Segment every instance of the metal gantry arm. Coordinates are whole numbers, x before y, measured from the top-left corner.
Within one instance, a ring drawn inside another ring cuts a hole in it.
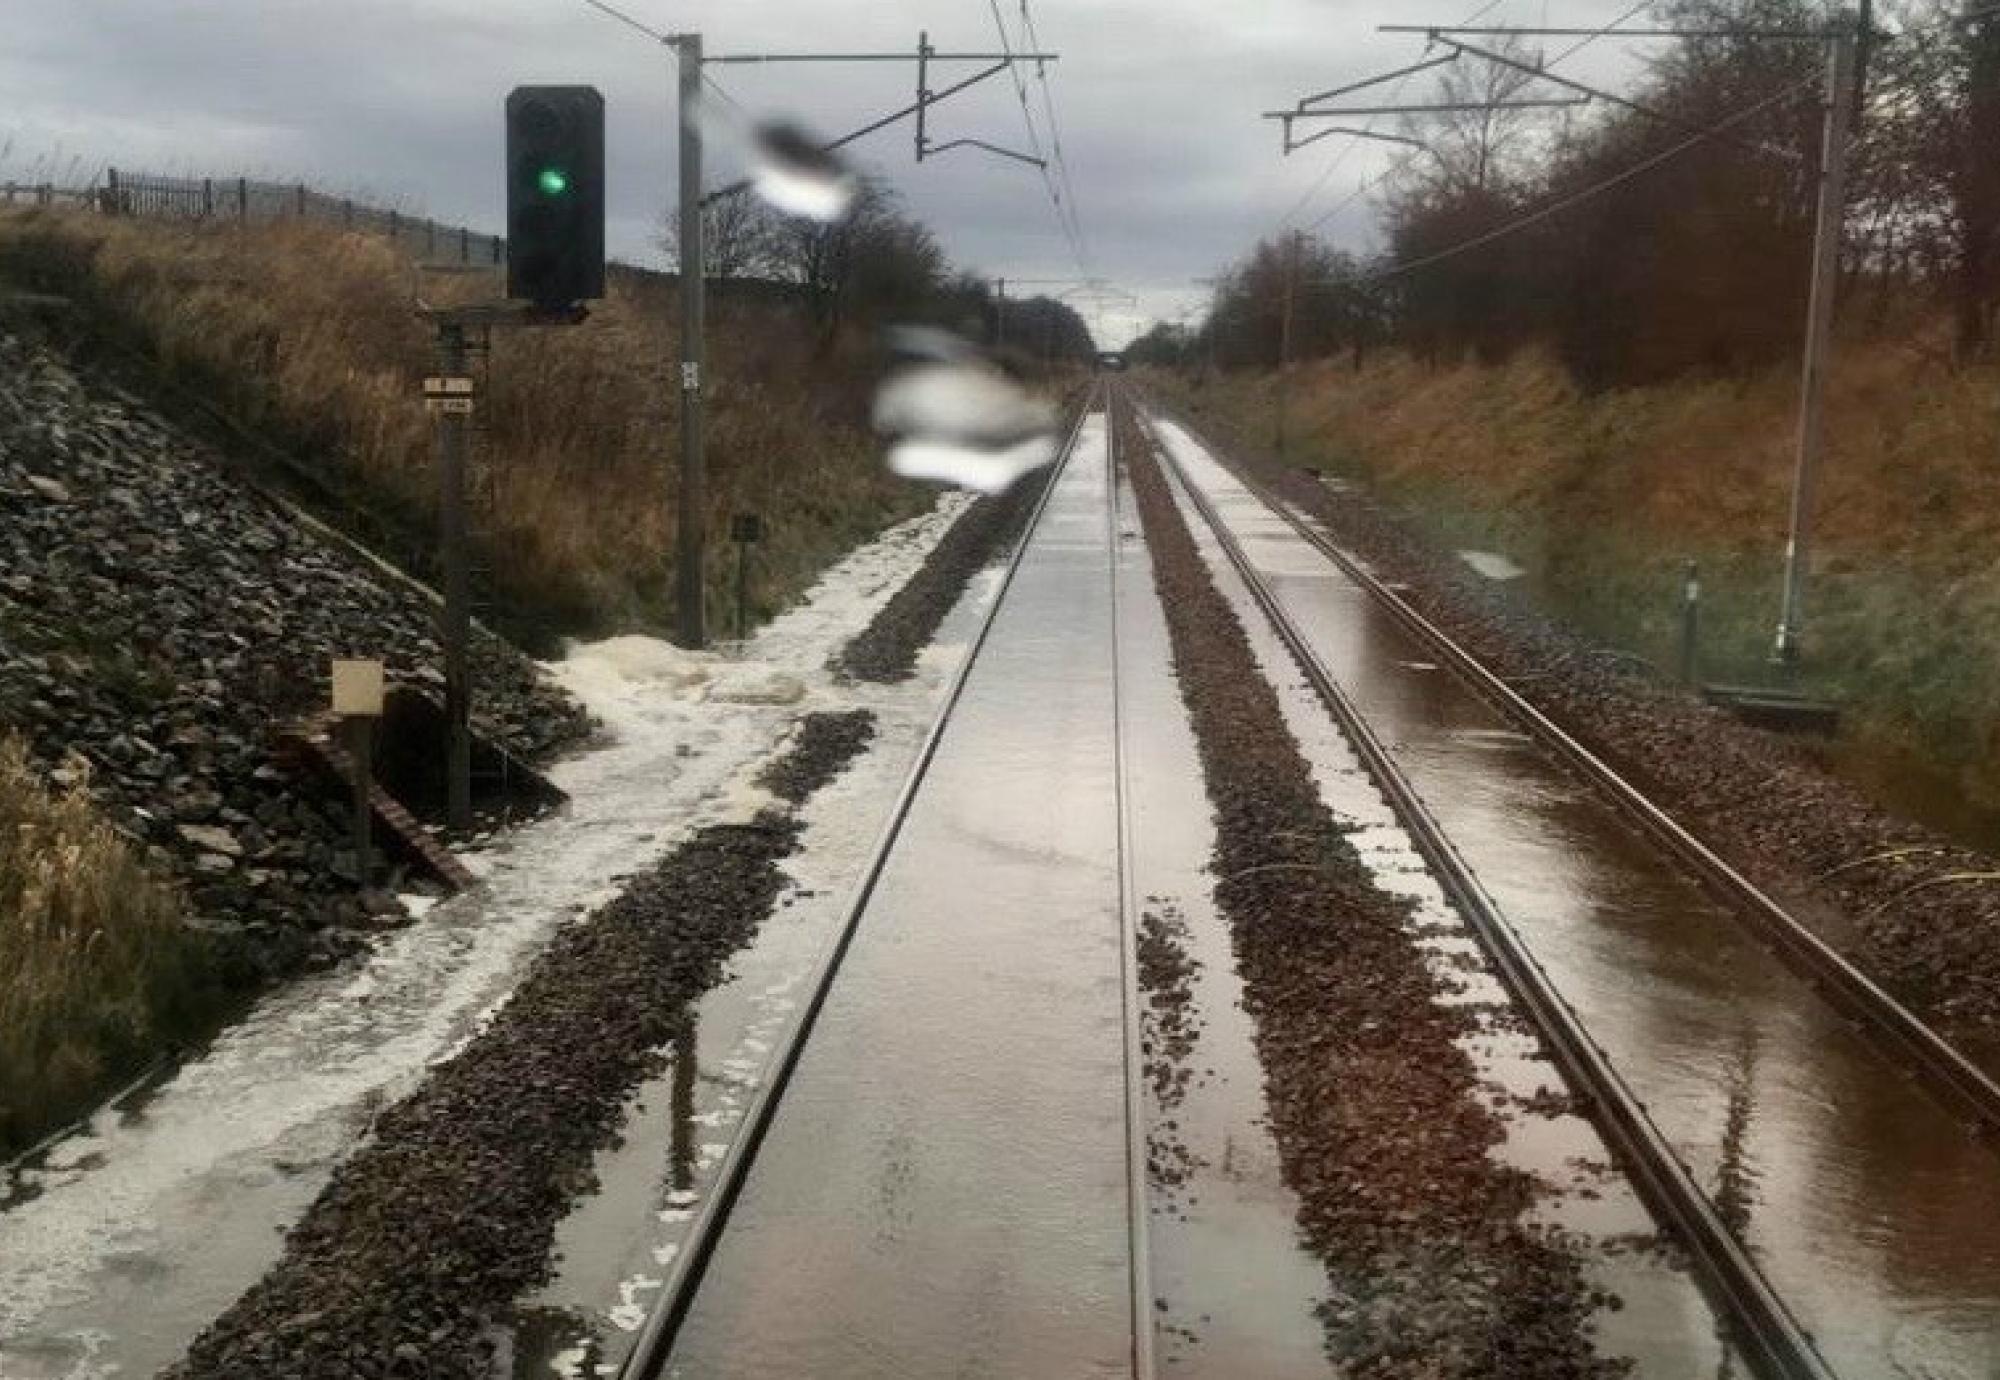
[[[1589,104],[1593,98],[1589,95],[1565,97],[1534,98],[1516,101],[1457,101],[1423,105],[1392,105],[1345,107],[1334,109],[1302,109],[1263,112],[1263,118],[1284,120],[1413,114],[1447,114],[1480,111],[1498,111],[1567,108]]]
[[[1544,64],[1526,61],[1439,34],[1433,36],[1433,41],[1445,44],[1462,53],[1620,107],[1684,132],[1695,132],[1701,126],[1617,94],[1553,73]],[[1754,152],[1765,153],[1792,162],[1805,161],[1799,152],[1760,141],[1740,140],[1726,137],[1726,141]]]
[[[941,90],[923,94],[919,99],[821,146],[822,152],[833,152],[915,115],[919,122],[919,140],[923,139],[922,129],[924,110],[993,77],[1006,70],[1011,63],[1004,59]],[[748,190],[753,184],[748,178],[735,181],[705,195],[701,203],[706,206]]]
[[[1051,53],[1005,53],[987,70],[940,93],[932,93],[928,87],[929,66],[933,61],[972,60],[975,55],[940,54],[931,47],[927,32],[920,32],[917,56],[917,98],[911,109],[916,114],[915,153],[917,161],[961,147],[972,147],[1042,169],[1048,167],[1045,159],[974,138],[960,138],[935,145],[929,138],[926,117],[927,109],[946,97],[1013,66],[1016,61],[1035,61],[1039,67],[1057,58]],[[993,55],[976,55],[978,60],[991,60]]]
[[[682,437],[676,522],[675,582],[679,639],[686,648],[702,648],[707,642],[704,577],[706,464],[704,426],[704,253],[701,210],[721,198],[739,193],[751,185],[746,179],[705,195],[702,188],[701,88],[708,65],[746,65],[909,62],[911,52],[791,52],[706,55],[700,33],[658,34],[600,0],[586,2],[657,40],[674,52],[678,67],[680,303],[678,389]],[[922,33],[914,57],[919,66],[917,101],[821,147],[830,152],[915,114],[919,118],[918,158],[931,151],[921,122],[929,106],[1005,71],[1018,61],[1057,62],[1058,54],[1042,52],[936,52]],[[984,68],[939,93],[928,90],[928,66],[933,61],[980,62]],[[969,138],[945,147],[973,146],[1039,165],[1039,160]]]
[[[1460,55],[1456,50],[1443,56],[1428,59],[1394,71],[1300,98],[1296,106],[1301,110],[1311,105],[1398,80],[1457,61]]]
[[[1337,126],[1320,130],[1302,139],[1295,139],[1293,135],[1293,115],[1283,116],[1284,156],[1331,136],[1342,135],[1397,144],[1420,150],[1443,162],[1445,156],[1427,142],[1413,137],[1361,127]]]

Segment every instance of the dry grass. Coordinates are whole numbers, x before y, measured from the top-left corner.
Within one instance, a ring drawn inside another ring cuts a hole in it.
[[[390,527],[407,559],[421,563],[432,515],[431,426],[418,397],[419,380],[434,369],[430,329],[414,316],[414,300],[461,301],[500,295],[496,275],[419,275],[380,239],[313,224],[189,227],[46,212],[0,213],[0,276],[79,298],[92,321],[158,362],[163,373],[320,468],[337,522],[369,509],[368,536]],[[479,518],[497,600],[530,627],[568,632],[667,625],[678,429],[668,389],[675,349],[671,289],[655,278],[614,273],[609,295],[581,328],[498,333],[474,456],[492,504]],[[777,610],[852,544],[923,506],[927,496],[887,475],[865,426],[859,345],[819,349],[808,328],[780,305],[722,301],[711,305],[709,528],[721,536],[733,511],[762,512],[770,536],[753,563],[752,602],[762,616]],[[710,549],[711,622],[733,615],[733,552],[719,539]]]
[[[0,738],[0,1154],[16,1148],[78,1110],[107,1083],[154,1049],[180,1025],[194,995],[198,939],[182,925],[179,894],[151,878],[126,842],[102,820],[81,784],[58,796],[42,788],[19,740]]]
[[[1596,635],[1674,665],[1680,561],[1692,557],[1704,566],[1704,662],[1712,678],[1765,679],[1794,466],[1797,376],[1789,367],[1742,379],[1699,380],[1585,397],[1549,359],[1526,355],[1504,366],[1427,369],[1407,358],[1380,357],[1360,373],[1330,361],[1298,369],[1291,414],[1299,459],[1359,478],[1451,543],[1501,549],[1530,569],[1534,593]],[[1841,764],[1940,823],[1986,833],[2000,822],[2000,565],[2000,368],[1954,369],[1941,334],[1928,327],[1839,346],[1830,389],[1828,442],[1820,489],[1807,648],[1817,684],[1850,702],[1859,728],[1838,751]],[[1189,400],[1268,441],[1274,412],[1270,377],[1238,376],[1188,388]]]

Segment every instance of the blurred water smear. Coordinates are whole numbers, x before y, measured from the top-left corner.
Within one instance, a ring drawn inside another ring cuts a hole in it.
[[[943,482],[991,494],[1004,491],[1023,476],[1050,463],[1055,458],[1056,446],[1053,436],[1045,436],[1000,450],[989,450],[932,442],[906,441],[893,446],[887,459],[890,469],[901,477],[925,481]]]
[[[1056,450],[1055,408],[970,352],[926,350],[926,358],[893,374],[878,392],[874,412],[876,429],[894,439],[887,461],[892,471],[904,477],[949,483],[989,493],[1001,491],[1026,474],[1053,461]]]
[[[838,155],[826,149],[799,124],[783,119],[769,119],[758,122],[751,131],[752,185],[757,195],[784,213],[826,222],[837,220],[847,212],[858,189],[858,178]]]

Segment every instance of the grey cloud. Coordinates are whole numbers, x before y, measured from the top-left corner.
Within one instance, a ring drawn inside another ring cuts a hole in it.
[[[571,0],[8,0],[11,40],[0,64],[10,109],[0,125],[0,176],[19,175],[33,163],[119,164],[223,176],[242,172],[307,179],[449,220],[492,227],[500,213],[500,99],[525,80],[589,81],[604,90],[608,108],[613,252],[649,262],[674,179],[670,53]],[[1040,38],[1063,56],[1051,71],[1064,142],[1096,271],[1140,295],[1146,314],[1170,315],[1205,296],[1195,282],[1272,230],[1337,156],[1341,161],[1312,204],[1316,215],[1390,155],[1373,147],[1279,158],[1277,133],[1256,112],[1409,60],[1422,42],[1376,35],[1374,25],[1392,20],[1462,18],[1475,0],[1393,1],[1040,0],[1034,7]],[[859,159],[889,179],[965,267],[1018,279],[1071,277],[1079,273],[1034,170],[967,151],[915,166],[907,124],[858,145]],[[686,6],[629,0],[624,5],[656,28],[700,28],[713,52],[912,48],[920,28],[940,47],[993,47],[992,12],[979,0],[915,3],[851,0],[706,0]],[[831,136],[912,100],[913,70],[886,65],[715,68],[715,76],[748,108],[790,112]],[[1015,89],[1002,77],[935,110],[936,132],[1026,146]],[[1491,17],[1519,22],[1604,23],[1625,7],[1614,0],[1508,0]],[[1366,239],[1368,218],[1356,212],[1325,228],[1351,243]],[[718,147],[715,177],[727,176],[734,156]],[[1003,0],[1001,11],[1017,24],[1018,0]]]

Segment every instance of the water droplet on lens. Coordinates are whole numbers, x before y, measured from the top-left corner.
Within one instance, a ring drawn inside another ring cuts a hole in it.
[[[1002,492],[1024,475],[1053,461],[1056,450],[1054,438],[1042,435],[1003,449],[982,449],[940,442],[906,441],[893,446],[887,459],[891,471],[904,478],[948,483],[990,494]]]
[[[752,132],[753,157],[752,184],[758,195],[783,212],[823,221],[834,221],[846,212],[858,188],[858,180],[841,158],[825,149],[801,126],[785,120],[761,121]]]
[[[1010,377],[983,362],[976,348],[946,333],[925,328],[911,328],[897,333],[894,341],[904,355],[924,360],[895,373],[878,392],[874,414],[876,428],[896,439],[887,460],[892,471],[906,478],[947,482],[991,493],[1002,491],[1025,474],[1051,462],[1056,455],[1054,408],[1028,393]]]
[[[892,375],[878,394],[873,418],[878,431],[911,439],[956,441],[983,447],[1007,447],[1055,428],[1054,410],[1047,403],[1031,396],[1011,379],[996,370],[973,363],[923,364]]]

